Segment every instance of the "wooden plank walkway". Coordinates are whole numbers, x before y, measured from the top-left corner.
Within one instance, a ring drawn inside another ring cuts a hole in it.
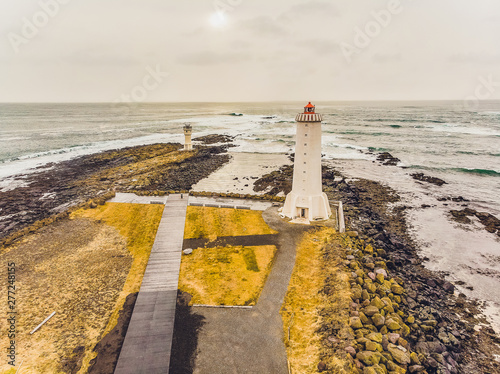
[[[185,194],[183,200],[180,195],[169,195],[166,204],[145,273],[114,374],[138,374],[142,373],[155,374],[168,374],[174,324],[178,282],[180,268],[186,211],[189,197]]]

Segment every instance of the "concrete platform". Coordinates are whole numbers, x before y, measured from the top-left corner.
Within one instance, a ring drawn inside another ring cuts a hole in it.
[[[150,196],[139,196],[133,193],[116,193],[116,196],[108,201],[114,203],[131,203],[140,204],[161,203],[165,204],[169,196],[154,197]]]
[[[264,211],[272,206],[272,202],[260,200],[239,199],[233,198],[218,198],[199,196],[190,196],[189,201],[190,204],[204,206],[212,206],[224,208],[251,209],[250,210]]]
[[[165,207],[141,286],[114,374],[138,374],[142,373],[155,374],[168,374],[174,325],[176,301],[186,214],[186,210],[188,203],[188,198],[186,194],[182,200],[180,195],[170,195],[166,200]],[[129,200],[113,202],[149,203],[144,199],[136,199],[132,196],[121,196],[117,196],[118,200]],[[132,194],[118,194],[122,195],[134,195]],[[146,199],[151,200],[151,196]]]

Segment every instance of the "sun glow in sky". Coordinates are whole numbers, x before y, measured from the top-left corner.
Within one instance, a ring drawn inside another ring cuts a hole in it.
[[[216,11],[218,12],[213,13],[211,17],[210,18],[210,24],[214,27],[220,28],[225,26],[227,24],[227,20],[225,12],[221,11]]]
[[[145,101],[264,101],[301,100],[305,97],[317,100],[463,100],[478,91],[483,99],[500,100],[500,0],[440,0],[399,1],[379,0],[352,1],[332,0],[193,0],[188,1],[150,0],[20,1],[0,0],[0,102],[114,102],[124,95]]]

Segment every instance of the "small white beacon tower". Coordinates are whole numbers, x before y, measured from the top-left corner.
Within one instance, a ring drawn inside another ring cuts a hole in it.
[[[193,150],[191,138],[192,134],[192,128],[191,124],[187,123],[186,123],[183,128],[184,129],[185,141],[184,147],[184,151],[189,151]]]
[[[320,220],[327,220],[331,215],[331,209],[326,195],[322,190],[321,144],[321,140],[322,132],[321,127],[322,115],[315,112],[315,107],[310,102],[304,109],[304,113],[299,113],[296,117],[297,127],[292,190],[287,196],[281,214],[292,219],[300,219],[309,221]]]

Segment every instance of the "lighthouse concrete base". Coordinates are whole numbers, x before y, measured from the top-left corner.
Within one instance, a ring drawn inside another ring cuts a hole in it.
[[[318,195],[298,195],[292,191],[287,195],[281,214],[292,219],[302,218],[311,221],[327,219],[332,215],[328,199],[325,193],[322,193]]]

